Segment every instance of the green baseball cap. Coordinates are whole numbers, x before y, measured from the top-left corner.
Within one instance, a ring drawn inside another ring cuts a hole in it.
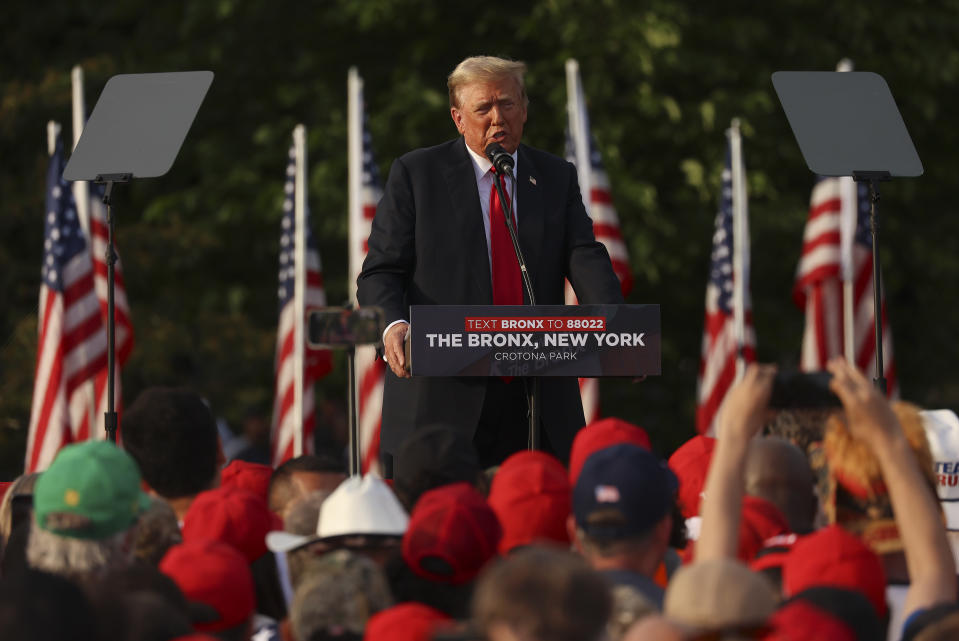
[[[106,441],[89,441],[63,448],[48,469],[41,474],[36,483],[34,493],[34,512],[37,525],[43,529],[61,536],[82,539],[104,539],[129,528],[150,505],[150,498],[140,490],[141,477],[138,467],[130,455]]]

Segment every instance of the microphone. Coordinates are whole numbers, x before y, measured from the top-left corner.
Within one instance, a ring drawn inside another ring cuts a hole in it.
[[[488,145],[485,149],[485,155],[490,160],[498,174],[503,175],[511,174],[515,164],[511,155],[505,150],[501,144],[494,142]]]

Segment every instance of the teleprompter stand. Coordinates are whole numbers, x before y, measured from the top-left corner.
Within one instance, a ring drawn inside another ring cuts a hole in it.
[[[104,421],[108,438],[115,443],[118,423],[115,408],[115,337],[114,270],[116,259],[114,241],[116,213],[113,206],[113,189],[116,184],[126,183],[135,178],[159,177],[168,172],[174,161],[213,79],[213,73],[209,71],[117,75],[108,80],[63,174],[67,181],[88,180],[106,185],[103,200],[107,208],[108,243],[106,254],[108,293],[108,397]]]
[[[923,167],[887,84],[880,75],[870,72],[780,72],[772,74],[772,81],[807,165],[814,173],[824,176],[851,176],[855,181],[868,183],[870,191],[870,226],[872,237],[876,372],[875,385],[885,393],[887,385],[883,367],[880,259],[878,239],[879,235],[879,183],[895,177],[915,177],[923,174]]]

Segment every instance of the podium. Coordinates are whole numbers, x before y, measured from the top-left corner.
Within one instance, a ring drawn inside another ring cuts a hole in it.
[[[631,377],[661,374],[661,346],[660,309],[658,305],[503,306],[459,306],[425,305],[411,307],[410,344],[410,371],[413,376],[494,376]]]
[[[412,376],[524,377],[529,407],[529,449],[539,449],[540,418],[538,392],[540,377],[636,377],[661,374],[661,347],[660,310],[658,305],[506,306],[459,306],[426,305],[411,307],[408,362]]]

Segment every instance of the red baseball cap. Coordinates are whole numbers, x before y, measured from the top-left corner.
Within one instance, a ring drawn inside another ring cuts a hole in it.
[[[159,569],[174,580],[188,601],[201,603],[212,607],[220,615],[216,622],[198,623],[193,626],[200,632],[216,632],[237,626],[249,620],[255,609],[255,596],[253,580],[248,563],[240,553],[230,546],[220,542],[209,540],[186,541],[171,548],[160,562]]]
[[[608,417],[589,424],[579,430],[574,439],[570,453],[569,476],[570,487],[575,485],[586,459],[593,453],[611,446],[626,443],[637,445],[647,450],[651,450],[651,444],[648,436],[643,428],[615,417]]]
[[[790,530],[785,518],[774,504],[761,498],[752,496],[744,496],[742,506],[742,517],[740,525],[738,549],[738,558],[746,563],[752,561],[762,548],[767,540],[776,536],[788,534]]]
[[[569,544],[566,522],[571,510],[571,490],[566,470],[559,460],[545,452],[524,450],[513,454],[502,463],[492,481],[488,502],[498,518],[503,530],[503,535],[499,545],[499,552],[503,554],[516,547],[544,540]]]
[[[801,600],[797,600],[786,603],[771,616],[768,623],[772,629],[771,633],[764,637],[764,641],[806,641],[810,639],[827,639],[831,641],[857,641],[857,636],[854,630],[844,622],[810,603]]]
[[[887,607],[885,596],[886,579],[881,560],[875,552],[856,536],[836,524],[817,531],[797,541],[787,557],[783,566],[783,594],[788,598],[808,588],[816,586],[831,586],[859,591],[867,597],[880,617],[886,615]]]
[[[268,496],[268,489],[273,470],[270,466],[239,460],[234,460],[221,470],[221,486],[236,487],[247,490],[266,500]]]
[[[798,535],[794,533],[777,535],[768,539],[764,542],[762,547],[756,554],[749,563],[750,568],[754,571],[774,570],[775,569],[781,571],[787,557],[793,546],[798,539]]]
[[[266,535],[273,529],[280,529],[277,518],[269,509],[266,500],[248,491],[234,486],[222,486],[197,495],[184,517],[182,531],[184,541],[201,540],[214,540],[229,544],[242,553],[250,564],[267,552]]]
[[[668,461],[670,467],[679,479],[679,499],[683,516],[688,519],[699,515],[699,506],[713,452],[717,439],[699,434],[687,441],[675,451]]]
[[[440,583],[458,585],[472,581],[489,560],[495,556],[502,534],[500,523],[484,497],[468,483],[460,482],[433,489],[423,494],[414,507],[402,544],[402,556],[413,572],[423,578]]]
[[[436,629],[452,623],[452,619],[440,611],[421,603],[413,602],[408,602],[391,607],[372,616],[368,621],[363,639],[367,641],[430,641]]]

